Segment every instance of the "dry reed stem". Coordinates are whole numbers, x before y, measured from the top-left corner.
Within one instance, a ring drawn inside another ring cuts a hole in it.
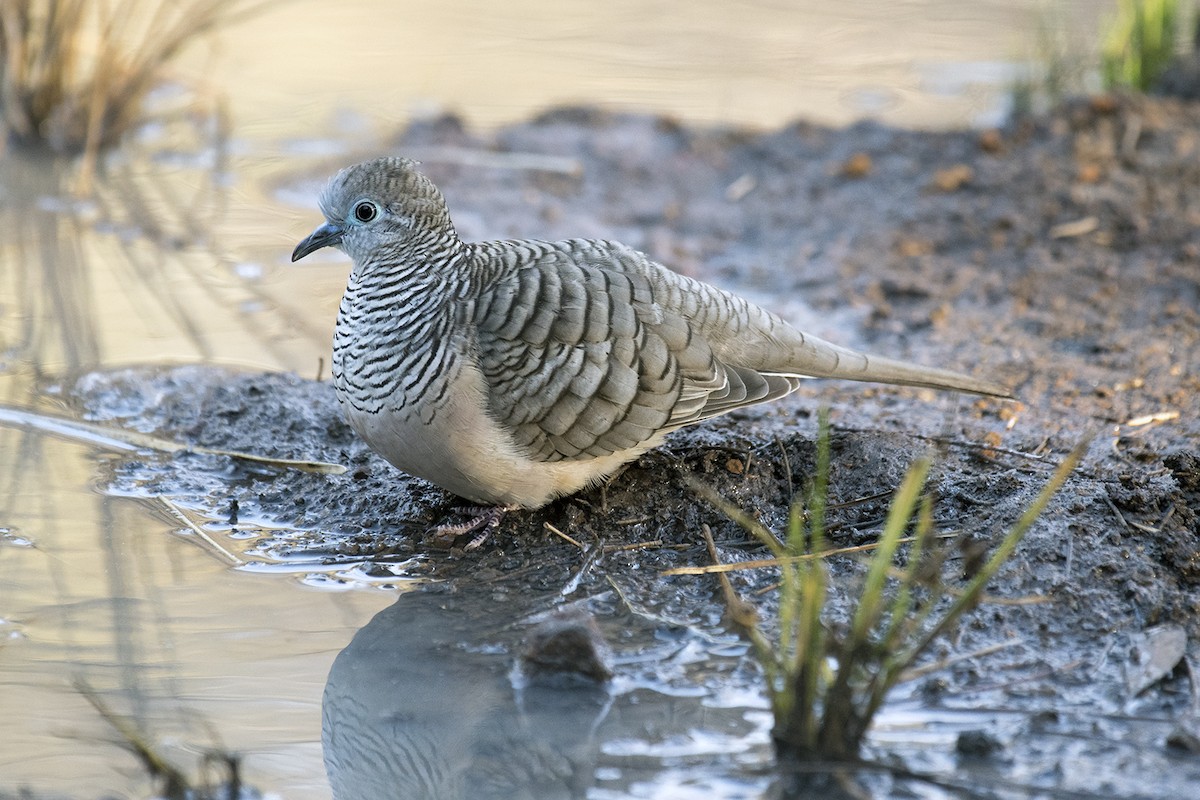
[[[148,94],[164,79],[166,65],[198,37],[257,13],[276,0],[4,0],[0,0],[0,107],[4,138],[26,146],[45,148],[61,154],[81,155],[81,182],[88,187],[101,150],[112,145],[143,119],[143,104]]]

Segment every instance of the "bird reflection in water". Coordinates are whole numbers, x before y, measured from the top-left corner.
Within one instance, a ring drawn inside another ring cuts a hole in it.
[[[531,618],[528,605],[512,610],[499,609],[489,587],[459,587],[451,591],[440,587],[402,595],[395,604],[377,614],[338,656],[328,678],[323,701],[323,742],[326,767],[335,798],[582,798],[593,783],[598,747],[595,731],[610,707],[608,649],[588,613],[568,610]],[[525,630],[496,621],[522,619]]]

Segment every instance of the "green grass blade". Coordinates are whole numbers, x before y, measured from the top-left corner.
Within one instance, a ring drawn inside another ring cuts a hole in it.
[[[975,605],[987,584],[1012,554],[1029,529],[1083,458],[1091,442],[1090,436],[1074,447],[1063,460],[1034,500],[1025,510],[966,588],[927,634],[915,643],[905,655],[901,669],[905,669],[937,638],[956,623],[961,616]]]
[[[930,468],[929,458],[923,458],[915,462],[906,475],[895,495],[877,548],[871,560],[849,636],[849,642],[864,641],[881,617],[886,605],[884,597],[885,582],[901,539],[909,522]]]

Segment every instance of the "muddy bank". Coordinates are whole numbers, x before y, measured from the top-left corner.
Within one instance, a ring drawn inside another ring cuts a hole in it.
[[[290,376],[236,374],[201,368],[86,376],[73,394],[84,415],[212,447],[346,464],[340,477],[283,472],[206,456],[114,460],[106,480],[114,491],[171,496],[235,528],[266,520],[290,531],[255,545],[264,557],[324,556],[406,562],[405,573],[494,585],[498,593],[527,594],[521,611],[589,598],[617,652],[627,610],[722,637],[721,604],[711,577],[661,577],[665,568],[708,563],[699,526],[711,525],[725,561],[762,555],[747,535],[686,488],[696,478],[776,528],[813,466],[817,408],[829,406],[835,428],[831,485],[835,545],[870,542],[907,465],[920,453],[937,453],[932,482],[939,527],[974,543],[991,541],[1026,507],[1061,456],[1086,434],[1096,435],[1087,458],[991,590],[996,595],[1044,602],[985,606],[936,656],[951,656],[1000,642],[1012,645],[997,655],[965,660],[909,688],[924,709],[1001,709],[1011,722],[998,731],[1000,752],[952,763],[959,774],[1046,788],[1135,797],[1178,796],[1200,779],[1200,762],[1166,744],[1193,694],[1183,670],[1135,698],[1125,682],[1132,635],[1166,621],[1200,634],[1200,235],[1200,106],[1137,98],[1104,98],[994,132],[916,133],[863,124],[839,131],[801,123],[768,133],[689,128],[670,121],[568,108],[480,137],[450,117],[412,126],[389,150],[418,158],[446,195],[463,238],[599,236],[623,240],[682,272],[738,290],[826,338],[886,354],[992,376],[1013,386],[1021,405],[888,387],[814,381],[784,401],[682,431],[605,487],[506,519],[486,546],[467,554],[432,549],[423,534],[457,505],[444,491],[398,473],[359,443],[341,420],[330,386]],[[836,559],[834,619],[843,612],[860,563]],[[560,157],[533,169],[471,156],[483,151]],[[770,572],[746,572],[733,579],[748,597],[772,582]],[[735,679],[753,687],[753,670],[743,665]],[[547,529],[548,524],[579,542],[583,551]],[[773,598],[755,593],[768,615]]]

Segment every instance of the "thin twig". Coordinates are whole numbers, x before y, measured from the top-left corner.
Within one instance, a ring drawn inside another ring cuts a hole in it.
[[[169,453],[188,453],[221,456],[273,466],[320,474],[344,474],[347,470],[346,466],[324,462],[276,458],[241,452],[180,443],[161,437],[49,415],[10,406],[0,405],[0,425],[6,424],[61,435],[75,440],[117,449],[146,449]]]
[[[827,510],[839,510],[874,501],[890,497],[894,494],[895,489],[888,489],[869,495],[849,500],[839,503],[831,504],[827,506]]]
[[[610,553],[630,551],[646,549],[659,548],[664,546],[664,541],[659,539],[642,542],[629,543],[618,545],[604,545],[603,549],[606,553]]]
[[[246,562],[222,546],[205,531],[185,514],[181,507],[166,497],[160,496],[156,498],[167,508],[170,513],[178,519],[193,533],[199,537],[213,550],[223,556],[235,566],[244,566]]]
[[[788,497],[793,497],[795,493],[793,474],[788,453],[781,440],[776,435],[775,442],[779,449],[781,454],[784,467],[786,480],[788,487]]]
[[[938,444],[980,452],[998,453],[1028,460],[1041,464],[1053,465],[1046,462],[1045,455],[1039,455],[1036,451],[1032,453],[993,446],[984,443],[967,441],[938,436],[908,433],[906,437],[920,440],[933,442]],[[888,432],[875,429],[861,428],[839,427],[837,432],[845,432],[875,434]]]
[[[974,658],[986,656],[1023,644],[1025,640],[1015,639],[980,648],[972,652],[959,654],[916,667],[905,670],[901,673],[899,680],[904,682],[911,681],[932,673],[940,671],[960,662]]]
[[[861,545],[829,549],[816,553],[808,553],[777,558],[751,560],[702,566],[677,567],[663,571],[660,575],[689,575],[726,573],[750,569],[777,567],[820,559],[835,555],[849,554],[872,551],[880,545],[876,542]],[[897,541],[901,544],[914,542],[916,537],[903,537]],[[952,538],[954,534],[939,534],[937,538]]]
[[[545,529],[558,536],[583,551],[584,545],[572,537],[562,531],[548,521],[544,521],[543,525]]]

